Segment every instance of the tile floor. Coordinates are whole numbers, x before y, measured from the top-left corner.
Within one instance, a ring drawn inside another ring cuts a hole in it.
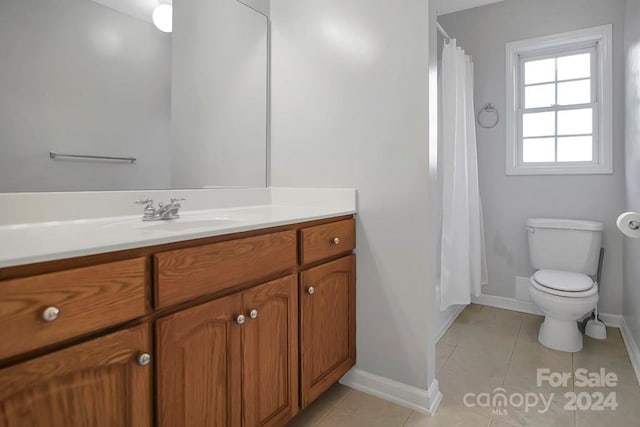
[[[335,386],[291,422],[290,427],[314,426],[323,427],[427,427],[442,426],[549,427],[553,426],[570,427],[605,426],[615,427],[640,426],[640,390],[618,329],[608,329],[608,340],[598,341],[585,337],[584,349],[578,353],[564,353],[545,348],[537,342],[538,328],[542,321],[542,317],[471,304],[457,319],[437,345],[437,375],[444,398],[435,416],[427,416],[340,385]],[[492,413],[492,408],[476,407],[465,407],[463,397],[468,393],[490,393],[497,387],[505,388],[507,396],[525,396],[529,393],[542,394],[547,401],[553,396],[546,413],[538,413],[544,409],[542,403],[527,411],[516,403],[516,407],[506,407],[505,414]],[[565,386],[553,387],[546,383],[537,388],[537,368],[547,368],[552,372],[573,372],[584,367],[589,373],[604,370],[618,374],[618,386],[611,388],[584,388],[574,384],[573,376]],[[564,396],[569,391],[583,396],[580,405],[588,405],[588,398],[600,400],[599,391],[605,397],[611,392],[616,392],[617,410],[567,410],[564,405],[570,402]]]

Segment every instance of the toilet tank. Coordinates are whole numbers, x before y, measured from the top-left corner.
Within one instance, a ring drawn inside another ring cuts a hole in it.
[[[546,269],[569,271],[595,276],[597,272],[599,257],[602,241],[603,224],[599,222],[582,220],[539,218],[532,218],[527,220],[527,225],[530,259],[532,267],[537,270]]]

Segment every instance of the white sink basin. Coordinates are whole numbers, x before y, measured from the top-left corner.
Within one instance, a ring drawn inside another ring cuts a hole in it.
[[[226,227],[239,223],[240,221],[236,219],[220,218],[199,219],[193,218],[181,218],[172,220],[148,221],[145,222],[141,221],[140,223],[132,228],[141,230],[148,229],[162,229],[162,231],[173,232],[184,232],[192,229]]]
[[[182,233],[205,228],[219,228],[232,226],[240,223],[246,219],[235,216],[216,215],[203,213],[187,213],[181,214],[180,218],[171,220],[143,221],[140,217],[111,222],[101,225],[100,228],[125,227],[135,230],[146,231],[156,231]]]

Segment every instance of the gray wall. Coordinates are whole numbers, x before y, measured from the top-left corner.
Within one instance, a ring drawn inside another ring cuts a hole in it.
[[[433,377],[428,371],[429,357],[428,330],[430,324],[429,293],[428,166],[428,61],[429,43],[427,2],[420,0],[389,1],[385,0],[271,0],[271,11],[273,42],[272,157],[272,182],[274,186],[325,187],[350,187],[358,189],[359,205],[357,232],[358,281],[357,322],[358,369],[423,389],[427,387]]]
[[[636,0],[627,0],[625,16],[626,106],[626,211],[640,211],[640,3]],[[636,343],[640,343],[640,239],[633,239],[625,238],[624,253],[624,274],[625,278],[624,291],[624,316]]]
[[[173,66],[171,142],[171,160],[172,184],[179,188],[198,188],[212,186],[265,186],[267,170],[266,146],[267,136],[267,17],[234,0],[192,0],[174,2]]]
[[[596,219],[605,223],[604,240],[606,255],[602,284],[600,311],[620,315],[622,311],[622,238],[615,226],[615,220],[623,206],[624,190],[624,160],[623,24],[624,16],[624,0],[507,0],[503,2],[442,16],[438,19],[450,35],[458,39],[461,46],[473,57],[475,65],[475,97],[476,111],[487,102],[494,102],[505,119],[505,44],[508,42],[606,24],[614,24],[614,175],[550,176],[505,176],[505,124],[503,119],[495,129],[478,129],[478,143],[481,195],[484,208],[489,276],[489,285],[483,288],[483,293],[507,297],[515,297],[515,276],[529,276],[532,272],[529,262],[525,222],[528,217],[550,217]]]
[[[59,191],[146,188],[168,188],[169,182],[168,144],[170,120],[170,36],[160,32],[149,23],[138,20],[88,0],[3,0],[0,4],[0,177],[0,192],[31,191]],[[48,158],[48,151],[138,157],[135,165],[98,162],[53,161]]]
[[[238,0],[266,16],[270,16],[270,0]]]

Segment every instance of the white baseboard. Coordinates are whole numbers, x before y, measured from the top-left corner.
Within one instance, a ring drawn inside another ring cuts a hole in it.
[[[623,316],[622,318],[620,329],[626,347],[638,382],[640,385],[640,351],[637,344],[634,339],[632,334]]]
[[[442,395],[439,389],[438,381],[434,379],[428,390],[425,390],[355,368],[350,370],[347,374],[340,379],[341,384],[380,398],[400,405],[422,413],[430,414],[434,414],[439,404],[442,399]]]
[[[441,325],[438,334],[436,342],[438,342],[446,332],[453,323],[466,307],[467,306],[461,305],[459,306],[454,306],[452,312],[451,316],[444,321]]]
[[[435,414],[443,398],[443,394],[441,392],[439,388],[439,383],[437,379],[434,379],[429,387],[427,391],[429,398],[430,405],[427,413],[431,415]]]
[[[472,296],[472,302],[476,304],[484,305],[508,310],[527,313],[537,315],[544,315],[533,302],[523,301],[512,298],[490,295],[482,294],[477,297]]]
[[[544,315],[533,302],[524,301],[513,298],[482,294],[478,297],[472,297],[472,302],[478,304],[514,311],[543,316]],[[621,315],[610,314],[606,313],[599,313],[600,319],[609,327],[621,328],[622,319],[623,319]]]
[[[610,327],[621,328],[623,320],[623,316],[622,315],[618,315],[605,313],[598,313],[598,314],[603,323],[604,322],[606,326]]]

